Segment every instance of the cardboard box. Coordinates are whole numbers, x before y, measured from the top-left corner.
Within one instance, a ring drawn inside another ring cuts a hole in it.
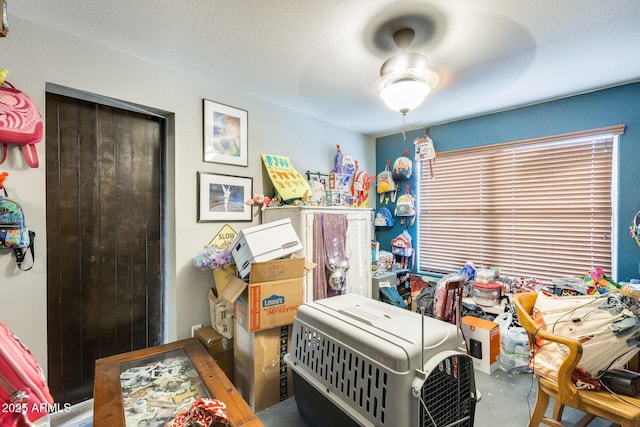
[[[229,266],[231,267],[212,270],[214,280],[214,284],[217,291],[220,296],[231,278],[236,277],[237,270],[235,265]]]
[[[196,330],[194,335],[203,343],[208,352],[217,363],[230,380],[232,383],[234,379],[234,363],[233,340],[225,337],[209,326],[207,326]]]
[[[249,274],[253,263],[272,260],[284,257],[302,249],[302,245],[288,217],[281,220],[270,222],[257,226],[246,228],[240,231],[231,244],[231,252],[237,267],[240,277],[245,279]]]
[[[465,339],[468,353],[473,359],[475,369],[490,375],[499,367],[500,339],[499,323],[471,316],[466,316],[461,319],[461,327],[463,335]]]
[[[208,295],[210,311],[211,324],[216,331],[228,339],[233,338],[235,326],[234,317],[235,308],[234,303],[237,298],[243,291],[246,283],[234,277],[232,277],[227,284],[221,294],[214,293],[214,289],[210,289]]]
[[[228,284],[227,288],[236,286],[245,288],[235,301],[235,309],[234,313],[236,324],[250,332],[254,332],[288,324],[292,324],[299,305],[304,304],[303,285],[304,275],[313,268],[316,264],[306,262],[304,258],[291,258],[258,263],[253,263],[248,285],[239,279],[234,279]]]
[[[290,350],[291,346],[292,324],[251,333],[237,326],[237,334],[234,340],[234,385],[254,412],[259,412],[292,396],[293,392],[292,374],[291,370],[284,361],[284,357]]]

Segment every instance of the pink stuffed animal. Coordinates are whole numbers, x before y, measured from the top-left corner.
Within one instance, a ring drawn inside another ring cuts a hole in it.
[[[253,205],[255,204],[259,206],[261,210],[265,210],[267,206],[268,206],[270,202],[270,198],[266,197],[262,194],[258,193],[258,194],[253,195],[253,197],[245,201],[245,204],[249,205]]]
[[[595,283],[599,283],[600,279],[602,279],[604,275],[603,269],[600,267],[595,267],[590,270],[589,274],[592,279],[593,279]]]

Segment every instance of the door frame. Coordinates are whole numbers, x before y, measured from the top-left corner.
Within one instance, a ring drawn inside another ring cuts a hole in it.
[[[162,153],[161,185],[163,194],[162,199],[161,223],[164,239],[162,243],[161,278],[161,284],[164,296],[162,304],[163,317],[162,334],[161,340],[164,344],[176,336],[175,291],[173,284],[176,273],[175,262],[169,262],[175,259],[175,192],[175,119],[174,113],[83,91],[47,82],[45,86],[45,93],[50,93],[110,107],[160,118],[164,123],[164,133],[161,137]]]

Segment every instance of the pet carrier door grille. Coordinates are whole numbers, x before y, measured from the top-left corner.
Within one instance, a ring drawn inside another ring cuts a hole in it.
[[[473,372],[473,363],[470,357],[463,355],[452,355],[440,361],[435,368],[431,371],[421,389],[420,426],[425,427],[459,426],[464,427],[472,427],[475,410],[475,388]]]

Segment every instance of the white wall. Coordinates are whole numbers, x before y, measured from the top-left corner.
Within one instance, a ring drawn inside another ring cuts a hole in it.
[[[203,80],[194,74],[177,71],[121,54],[34,24],[12,16],[9,37],[0,40],[0,68],[10,69],[8,80],[31,96],[39,105],[44,116],[46,82],[175,113],[174,137],[169,150],[169,190],[168,329],[170,341],[190,336],[190,326],[199,323],[209,324],[207,292],[213,281],[210,273],[200,271],[192,265],[192,258],[224,224],[196,222],[196,171],[202,171],[254,177],[254,192],[270,191],[270,184],[264,184],[260,154],[265,153],[288,155],[299,172],[309,170],[329,171],[333,166],[336,143],[359,161],[363,169],[373,174],[375,167],[375,140],[217,85],[215,75]],[[9,159],[0,168],[10,174],[5,184],[10,193],[21,201],[27,217],[27,225],[37,233],[35,266],[31,271],[21,272],[16,269],[13,257],[7,250],[0,254],[0,320],[8,325],[32,351],[45,370],[46,366],[46,267],[45,150],[45,141],[37,145],[40,162],[39,169],[29,169],[25,164],[18,149],[10,149]],[[241,167],[202,162],[202,98],[248,110],[249,136],[249,167]],[[236,223],[231,225],[237,231],[251,223]]]

